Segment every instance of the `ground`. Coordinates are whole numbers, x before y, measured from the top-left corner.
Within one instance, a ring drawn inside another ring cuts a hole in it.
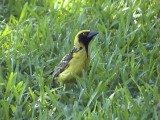
[[[40,119],[44,120],[53,119],[79,120],[83,119],[88,120],[99,119],[112,120],[156,120],[160,119],[160,42],[160,2],[157,0],[100,0],[77,0],[73,1],[69,0],[28,0],[27,2],[19,0],[4,0],[0,2],[0,115],[2,119]],[[77,77],[77,82],[71,85],[59,85],[53,81],[50,74],[54,68],[59,62],[63,56],[71,50],[73,46],[73,41],[77,32],[84,29],[88,29],[100,32],[91,43],[89,49],[91,60],[89,70],[83,73],[82,77]]]

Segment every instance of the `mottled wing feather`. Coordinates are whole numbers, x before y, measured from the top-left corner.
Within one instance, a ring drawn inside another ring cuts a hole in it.
[[[78,48],[73,48],[71,52],[65,56],[64,56],[60,62],[57,67],[56,66],[54,70],[53,71],[53,75],[52,73],[53,78],[58,77],[59,74],[66,69],[69,65],[69,63],[72,58],[73,53],[75,53],[81,50],[83,48],[76,49]]]
[[[57,67],[56,66],[54,70],[53,71],[53,75],[52,73],[53,78],[57,77],[64,69],[68,67],[68,64],[72,57],[72,53],[73,54],[71,51],[70,53],[64,56],[60,62]]]

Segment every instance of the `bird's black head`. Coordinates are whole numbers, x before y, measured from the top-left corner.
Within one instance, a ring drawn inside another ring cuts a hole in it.
[[[94,36],[98,34],[98,32],[95,32],[87,30],[85,31],[81,31],[83,32],[79,33],[78,38],[79,42],[81,43],[86,47],[88,47],[88,45]]]

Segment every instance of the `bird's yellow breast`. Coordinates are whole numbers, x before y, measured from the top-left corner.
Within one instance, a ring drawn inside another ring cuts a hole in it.
[[[63,72],[59,74],[58,78],[58,82],[70,82],[75,80],[74,76],[75,74],[77,75],[81,75],[83,70],[86,70],[88,66],[89,60],[89,56],[87,54],[85,49],[83,47],[83,49],[75,53],[74,52],[71,61],[70,59],[69,65]]]

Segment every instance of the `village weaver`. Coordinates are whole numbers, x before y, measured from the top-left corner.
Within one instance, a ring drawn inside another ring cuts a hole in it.
[[[52,73],[53,78],[57,80],[58,82],[62,83],[66,83],[75,81],[75,75],[76,75],[80,76],[82,73],[82,71],[87,69],[89,62],[90,59],[88,49],[89,44],[93,37],[98,34],[98,32],[94,32],[89,30],[83,30],[79,32],[78,33],[75,37],[74,42],[74,46],[70,53],[64,56],[58,65],[53,71],[53,75]]]

